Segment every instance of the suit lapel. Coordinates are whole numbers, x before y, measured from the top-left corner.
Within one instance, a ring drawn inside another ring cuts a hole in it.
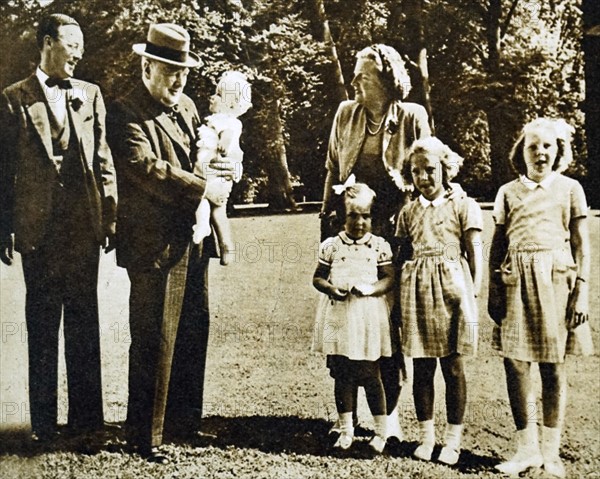
[[[66,96],[67,113],[67,117],[71,122],[74,131],[72,131],[76,136],[78,145],[82,136],[82,124],[81,115],[77,114],[73,109],[71,99],[72,101],[72,91],[67,90]]]
[[[186,127],[187,127],[188,132],[185,132],[189,134],[191,139],[195,138],[196,134],[194,130],[192,119],[193,119],[193,112],[190,111],[187,107],[188,106],[181,106],[181,117],[182,117]]]
[[[47,99],[36,76],[32,75],[23,85],[23,105],[29,116],[33,125],[39,136],[46,151],[48,157],[54,164],[58,171],[60,167],[60,162],[54,157],[52,143],[51,131],[48,114],[48,108]]]
[[[190,153],[189,147],[184,144],[181,135],[174,124],[174,122],[169,118],[165,112],[163,112],[156,117],[156,121],[168,135],[172,141],[180,145],[183,150],[188,154]]]

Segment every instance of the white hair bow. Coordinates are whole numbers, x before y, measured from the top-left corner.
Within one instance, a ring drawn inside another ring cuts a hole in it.
[[[343,194],[347,189],[355,185],[356,183],[356,179],[354,174],[351,174],[343,184],[333,185],[333,189],[336,194],[339,195]]]

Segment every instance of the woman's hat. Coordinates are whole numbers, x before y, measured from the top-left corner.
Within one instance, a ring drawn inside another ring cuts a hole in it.
[[[165,23],[150,25],[147,37],[147,43],[134,44],[132,48],[136,54],[168,64],[191,68],[201,66],[202,62],[198,56],[189,50],[190,46],[190,34],[179,25]]]

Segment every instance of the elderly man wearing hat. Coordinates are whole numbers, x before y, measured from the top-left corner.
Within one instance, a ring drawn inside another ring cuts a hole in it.
[[[108,138],[115,158],[120,198],[117,220],[117,260],[119,265],[126,268],[131,282],[129,322],[131,333],[127,427],[129,442],[150,461],[166,464],[170,460],[160,449],[164,430],[180,438],[189,439],[199,433],[209,319],[207,285],[208,256],[205,245],[192,245],[194,213],[202,198],[217,202],[227,198],[226,182],[209,182],[193,173],[199,116],[193,101],[183,93],[189,69],[200,66],[202,61],[190,50],[190,36],[184,28],[171,24],[155,24],[150,26],[146,43],[133,45],[134,52],[141,56],[142,84],[126,97],[119,100],[109,112]],[[224,159],[223,169],[208,171],[218,177],[232,178],[234,168]]]

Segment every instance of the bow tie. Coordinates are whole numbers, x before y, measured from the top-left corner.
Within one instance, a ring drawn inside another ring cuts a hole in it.
[[[57,86],[61,89],[71,89],[72,85],[69,79],[61,79],[53,78],[49,77],[45,82],[47,86],[51,88],[55,86]]]

